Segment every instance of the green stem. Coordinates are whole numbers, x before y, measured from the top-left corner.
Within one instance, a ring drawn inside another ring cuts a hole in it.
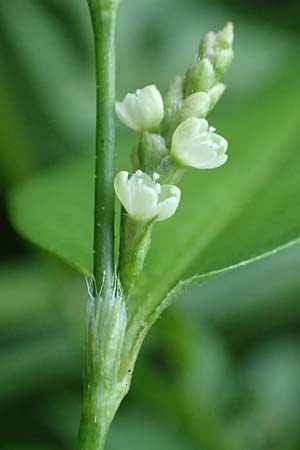
[[[95,57],[96,69],[97,103],[96,147],[95,158],[95,198],[94,221],[94,275],[98,292],[101,286],[104,294],[112,285],[114,269],[114,190],[113,186],[115,141],[115,121],[114,116],[115,94],[115,36],[118,1],[114,0],[88,0],[90,8],[95,40]]]
[[[123,387],[119,388],[117,375],[120,362],[120,349],[123,341],[126,323],[126,316],[122,301],[118,301],[114,287],[114,190],[113,186],[115,141],[114,107],[115,101],[115,38],[117,11],[119,0],[88,0],[94,33],[97,94],[97,115],[95,165],[95,196],[94,219],[94,276],[96,287],[88,305],[88,327],[82,413],[79,432],[78,450],[104,450],[106,438],[110,424],[121,399],[125,394]]]
[[[128,297],[143,268],[144,262],[150,246],[151,238],[151,234],[154,222],[154,219],[148,222],[134,222],[123,210],[121,217],[121,242],[120,251],[119,274],[125,297]]]
[[[112,291],[109,298],[99,296],[95,299],[90,296],[88,306],[88,325],[86,359],[84,375],[84,383],[82,412],[79,433],[78,450],[104,450],[106,439],[111,423],[116,412],[129,387],[129,382],[126,378],[120,379],[119,375],[126,325],[126,312],[124,300],[120,293]]]

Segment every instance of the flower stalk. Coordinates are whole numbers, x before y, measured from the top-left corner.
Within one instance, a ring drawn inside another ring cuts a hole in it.
[[[123,290],[125,296],[128,297],[143,268],[144,262],[150,246],[152,229],[155,219],[147,222],[136,222],[132,220],[130,216],[123,212],[122,215],[122,240],[120,248],[120,253],[119,274]]]

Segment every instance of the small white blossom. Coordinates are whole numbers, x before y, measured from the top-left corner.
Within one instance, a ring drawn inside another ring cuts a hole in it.
[[[218,167],[222,165],[226,162],[227,158],[226,152],[228,145],[227,141],[221,136],[215,133],[215,129],[210,127],[206,119],[200,119],[192,117],[186,120],[178,126],[173,135],[171,147],[171,154],[176,161],[182,165],[189,166],[200,169],[210,169]]]
[[[131,93],[127,94],[123,102],[116,102],[116,113],[119,119],[128,127],[136,131],[156,131],[158,128],[164,116],[164,106],[161,94],[155,85],[149,85],[142,89],[138,89],[134,94]]]
[[[179,188],[172,185],[162,185],[157,182],[159,175],[155,173],[152,178],[138,169],[130,178],[128,172],[122,171],[117,174],[114,181],[115,192],[121,202],[129,215],[136,221],[148,221],[156,217],[156,221],[164,221],[174,214],[178,206],[180,200],[181,192]]]

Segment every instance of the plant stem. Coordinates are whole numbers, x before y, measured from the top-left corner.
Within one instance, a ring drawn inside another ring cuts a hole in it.
[[[114,190],[113,186],[114,168],[115,134],[114,116],[115,94],[115,36],[117,12],[119,0],[88,0],[94,33],[97,95],[97,115],[95,165],[95,196],[94,219],[94,272],[95,286],[93,296],[89,300],[87,316],[88,321],[86,359],[84,374],[84,387],[82,412],[79,433],[78,450],[104,450],[107,433],[117,407],[125,393],[116,391],[118,370],[120,363],[120,349],[123,341],[126,323],[126,317],[122,301],[118,301],[114,287]]]
[[[114,116],[115,94],[115,35],[118,4],[117,0],[89,0],[95,43],[96,82],[97,88],[97,114],[96,137],[95,168],[95,198],[94,221],[94,275],[98,292],[101,286],[103,294],[112,286],[114,267],[114,190],[113,186],[115,141],[115,123]]]

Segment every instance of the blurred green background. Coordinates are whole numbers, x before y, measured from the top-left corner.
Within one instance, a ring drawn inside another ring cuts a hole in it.
[[[95,107],[92,36],[86,0],[12,0],[0,3],[0,291],[0,450],[66,450],[75,448],[80,409],[85,301],[87,296],[84,279],[52,257],[30,246],[14,232],[8,215],[10,193],[17,185],[42,170],[93,151]],[[151,450],[299,450],[300,446],[300,261],[299,246],[294,247],[208,282],[190,292],[165,314],[148,336],[138,363],[132,388],[113,425],[107,450]],[[217,126],[222,130],[222,115],[230,103],[241,104],[241,117],[247,98],[255,99],[260,108],[260,91],[272,85],[289,66],[291,72],[300,49],[300,5],[298,0],[288,0],[283,4],[265,1],[209,0],[123,0],[120,15],[118,42],[118,96],[155,82],[163,91],[175,73],[183,73],[196,51],[200,37],[208,30],[220,28],[227,20],[234,20],[236,32],[236,58],[226,81],[228,89],[220,107]],[[119,150],[126,159],[134,136],[118,125]],[[263,122],[255,132],[264,133]],[[246,137],[243,152],[249,151]],[[293,102],[293,92],[287,101]]]

